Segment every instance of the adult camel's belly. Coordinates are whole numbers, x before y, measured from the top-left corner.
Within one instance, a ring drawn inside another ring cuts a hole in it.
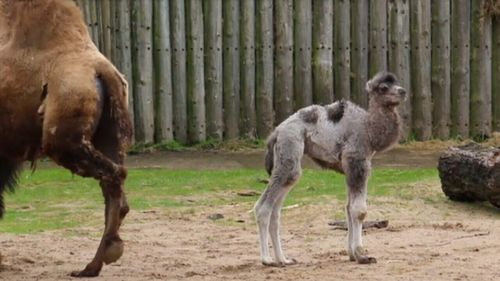
[[[4,158],[22,160],[33,160],[39,152],[41,143],[42,121],[37,111],[41,103],[41,97],[43,90],[43,84],[38,76],[39,71],[19,61],[14,61],[10,59],[5,60],[0,57],[0,157]]]

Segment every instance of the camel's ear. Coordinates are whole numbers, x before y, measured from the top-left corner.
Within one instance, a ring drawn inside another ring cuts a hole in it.
[[[370,94],[371,94],[375,92],[377,85],[376,81],[373,80],[375,79],[373,79],[369,80],[366,84],[365,89],[369,95]]]

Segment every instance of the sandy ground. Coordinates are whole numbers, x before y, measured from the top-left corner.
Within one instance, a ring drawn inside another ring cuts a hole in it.
[[[284,268],[263,267],[259,262],[257,230],[252,215],[248,213],[251,205],[236,205],[168,211],[153,210],[142,212],[132,211],[127,218],[121,232],[126,244],[126,252],[119,262],[103,268],[100,280],[454,280],[500,280],[500,228],[499,211],[487,204],[470,205],[450,202],[440,195],[438,186],[422,186],[422,192],[436,194],[436,200],[430,203],[417,198],[406,201],[397,201],[392,198],[378,198],[369,201],[369,219],[389,219],[389,227],[385,229],[369,229],[364,234],[364,244],[370,254],[378,259],[378,264],[360,265],[349,261],[345,254],[346,232],[342,230],[333,230],[328,224],[336,213],[342,212],[344,203],[333,200],[331,204],[301,205],[284,211],[282,234],[285,251],[289,256],[297,259],[299,264]],[[0,247],[3,257],[3,264],[0,270],[0,280],[71,280],[67,273],[81,268],[91,259],[98,244],[101,228],[75,228],[30,235],[0,235]],[[132,157],[129,166],[156,166],[173,160],[154,155],[159,159],[148,160],[143,157]],[[233,167],[246,167],[245,161],[231,160],[227,162],[216,161],[221,168]],[[429,153],[426,161],[422,161],[423,166],[435,166],[435,153]],[[396,152],[394,160],[388,155],[387,166],[395,165],[402,156]],[[220,212],[225,218],[215,221],[209,220],[208,215]],[[187,157],[177,157],[183,160],[182,165],[189,165]],[[204,167],[208,163],[193,164],[189,167]],[[230,157],[219,153],[217,157]],[[192,161],[201,161],[199,156]]]

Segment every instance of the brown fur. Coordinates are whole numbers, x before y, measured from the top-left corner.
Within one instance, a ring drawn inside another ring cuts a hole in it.
[[[0,161],[6,161],[14,167],[25,161],[33,161],[42,156],[50,157],[59,164],[82,176],[93,177],[100,181],[106,204],[106,231],[95,258],[83,271],[74,274],[80,276],[97,276],[103,263],[117,258],[108,256],[112,245],[121,243],[118,233],[119,226],[128,209],[123,189],[126,172],[123,161],[132,136],[132,128],[127,106],[127,84],[123,77],[116,69],[97,49],[91,40],[81,13],[77,6],[71,0],[0,0]],[[0,196],[4,188],[0,172]]]

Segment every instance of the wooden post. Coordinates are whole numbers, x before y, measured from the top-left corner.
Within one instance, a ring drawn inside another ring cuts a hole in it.
[[[95,45],[99,48],[99,37],[98,14],[97,10],[98,12],[97,4],[98,6],[97,0],[88,0],[89,2],[89,12],[91,23],[91,33],[92,39]]]
[[[451,57],[451,120],[452,124],[451,129],[451,135],[464,138],[468,138],[469,134],[470,98],[469,94],[470,84],[469,74],[470,70],[469,66],[470,54],[469,44],[470,44],[470,0],[455,0],[451,2],[452,15],[451,20],[451,38],[452,42]]]
[[[172,87],[172,83],[170,39],[169,8],[169,1],[159,0],[153,0],[153,9],[154,13],[153,17],[154,51],[154,57],[155,83],[155,103],[156,107],[155,114],[155,142],[162,142],[173,140]]]
[[[154,143],[154,112],[153,89],[153,74],[152,45],[152,2],[149,0],[138,0],[133,2],[133,9],[132,13],[133,19],[133,41],[135,45],[134,49],[133,60],[134,93],[135,109],[135,133],[137,141],[145,143]]]
[[[430,62],[431,54],[431,32],[430,28],[431,18],[431,5],[430,0],[422,0],[418,1],[410,1],[411,47],[411,90],[413,93],[413,108],[414,116],[413,120],[414,130],[417,140],[429,140],[432,136],[432,110],[430,74],[431,72]]]
[[[216,140],[222,140],[224,127],[223,118],[223,76],[222,39],[222,0],[204,1],[204,31],[205,35],[204,39],[205,47],[205,77],[206,97],[207,129],[207,136]]]
[[[490,50],[491,46],[491,17],[485,14],[484,5],[486,0],[473,0],[471,8],[471,40],[470,77],[471,117],[471,129],[470,127],[471,137],[481,139],[491,135],[491,77],[491,54]]]
[[[187,116],[186,93],[186,62],[185,15],[185,11],[184,0],[169,0],[170,8],[171,29],[172,59],[172,71],[173,95],[174,131],[175,139],[182,143],[187,143]]]
[[[400,107],[400,114],[403,122],[402,135],[402,139],[408,139],[411,133],[412,127],[412,98],[410,77],[410,9],[408,1],[389,1],[389,46],[388,69],[397,76],[402,87],[407,88],[407,97],[405,102]]]
[[[76,3],[82,12],[82,13],[84,17],[85,22],[88,24],[87,17],[86,19],[85,6],[87,1],[83,0],[75,0]]]
[[[118,22],[117,5],[118,0],[110,0],[110,23],[111,49],[110,59],[116,66],[118,63],[117,42],[117,33],[118,25],[117,27]]]
[[[255,100],[255,51],[254,47],[255,37],[255,1],[241,1],[241,18],[240,29],[241,71],[240,69],[241,93],[240,95],[241,99],[241,136],[248,138],[255,138],[256,134],[256,123]]]
[[[92,37],[93,34],[91,33],[93,32],[92,27],[93,26],[92,21],[90,14],[90,2],[92,1],[86,1],[82,0],[81,6],[80,6],[84,15],[84,16],[87,26],[90,36]]]
[[[293,113],[293,0],[281,0],[276,2],[275,19],[276,19],[275,28],[276,32],[275,37],[276,42],[275,53],[275,77],[274,84],[275,102],[276,122],[280,123]]]
[[[111,48],[111,0],[102,0],[98,3],[100,3],[100,14],[101,22],[100,20],[101,31],[100,29],[101,34],[101,38],[102,46],[101,45],[102,52],[107,58],[111,60],[112,51]]]
[[[318,0],[313,3],[313,59],[312,63],[313,73],[313,95],[314,103],[323,104],[328,104],[333,102],[334,98],[333,59],[332,51],[333,41],[333,4],[332,0]]]
[[[132,121],[134,124],[134,84],[132,70],[131,46],[130,11],[129,1],[117,1],[117,16],[118,14],[117,23],[116,41],[117,55],[118,60],[117,65],[118,69],[124,74],[129,86],[129,110]]]
[[[187,22],[186,28],[187,42],[187,105],[188,127],[188,140],[192,143],[200,142],[206,139],[205,93],[204,80],[204,56],[203,48],[204,44],[203,39],[203,15],[202,0],[187,0],[186,10]]]
[[[433,133],[434,137],[442,139],[448,139],[450,132],[450,112],[451,108],[450,85],[450,9],[450,1],[432,1],[432,35],[431,39],[432,45],[431,64],[431,90],[433,97]]]
[[[351,53],[351,96],[353,101],[364,108],[367,108],[368,102],[368,96],[365,90],[365,85],[368,80],[368,38],[369,40],[368,32],[369,0],[351,0],[351,40],[352,44]]]
[[[239,137],[240,104],[240,90],[239,75],[240,71],[239,58],[239,0],[228,0],[223,3],[223,16],[224,20],[223,25],[223,31],[224,35],[223,40],[223,62],[224,84],[223,88],[224,96],[224,111],[225,133],[226,139],[233,139]]]
[[[294,5],[295,5],[294,42],[295,47],[294,58],[294,72],[293,76],[295,77],[293,86],[294,90],[295,110],[312,104],[312,78],[311,59],[312,53],[311,49],[312,45],[312,4],[311,0],[295,0]]]
[[[370,38],[369,40],[370,44],[369,61],[369,72],[370,78],[379,72],[387,69],[387,0],[377,0],[375,1],[370,1],[370,20],[369,27],[370,31],[369,34]]]
[[[351,41],[350,30],[350,0],[337,0],[334,7],[335,13],[335,41],[335,49],[334,47],[335,59],[335,92],[338,98],[351,99],[350,88],[350,78],[351,74],[350,59],[350,45]]]
[[[103,28],[103,24],[102,13],[101,13],[103,2],[99,0],[96,0],[95,4],[96,10],[96,19],[97,33],[96,37],[97,37],[98,42],[97,46],[99,47],[99,51],[103,54],[104,54],[104,50],[103,35],[104,33]]]
[[[492,42],[493,42],[491,50],[492,50],[492,92],[493,114],[493,129],[496,131],[500,131],[500,68],[500,17],[496,16],[493,17],[492,30]]]
[[[273,113],[273,48],[273,0],[256,0],[256,90],[257,134],[259,138],[266,138],[272,132],[274,120]]]

